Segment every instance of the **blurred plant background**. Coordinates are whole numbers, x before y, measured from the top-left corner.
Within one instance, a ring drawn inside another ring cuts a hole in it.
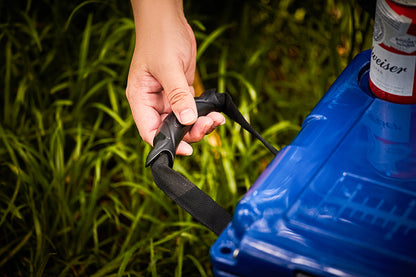
[[[216,237],[169,200],[153,183],[149,169],[143,166],[150,147],[141,140],[135,127],[125,95],[126,80],[134,44],[134,25],[129,1],[106,0],[70,1],[44,0],[17,0],[0,2],[0,276],[213,276],[208,251]],[[355,1],[315,0],[256,1],[252,0],[202,1],[184,0],[185,12],[199,42],[197,67],[200,78],[194,84],[199,92],[206,88],[216,88],[220,91],[229,91],[248,120],[278,149],[290,143],[300,129],[302,121],[353,57],[360,52],[371,47],[372,19]],[[193,157],[179,157],[175,163],[175,169],[187,177],[231,212],[239,200],[272,159],[272,154],[230,121],[195,145]]]

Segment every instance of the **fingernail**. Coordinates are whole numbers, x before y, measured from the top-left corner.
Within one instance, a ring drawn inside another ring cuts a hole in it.
[[[186,109],[180,113],[180,120],[182,124],[187,124],[191,123],[196,120],[196,115],[192,109]]]
[[[185,156],[189,156],[192,155],[193,151],[193,150],[192,146],[187,145],[190,147],[186,147],[184,150],[184,154]]]
[[[193,151],[193,150],[192,146],[187,143],[183,141],[181,141],[177,150],[178,151],[180,151],[176,153],[180,155],[188,156],[192,155]]]

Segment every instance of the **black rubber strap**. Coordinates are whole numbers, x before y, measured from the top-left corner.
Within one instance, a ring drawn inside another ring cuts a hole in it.
[[[181,207],[196,219],[211,230],[218,235],[222,232],[231,220],[232,216],[209,196],[182,175],[175,171],[169,167],[169,158],[166,153],[162,153],[154,162],[151,167],[154,180],[158,187]]]
[[[165,119],[158,134],[155,138],[154,147],[147,157],[146,166],[150,165],[154,181],[161,190],[196,219],[218,235],[224,230],[232,219],[232,216],[209,196],[182,175],[172,169],[176,148],[186,131],[189,130],[190,126],[181,125],[172,113]],[[265,141],[263,137],[253,129],[251,125],[247,122],[236,106],[233,102],[230,95],[225,93],[216,93],[215,90],[209,90],[196,100],[199,115],[204,115],[211,111],[217,111],[222,112],[240,125],[263,143],[273,154],[277,154],[278,150]]]
[[[224,99],[224,104],[221,110],[224,114],[225,114],[231,119],[240,125],[247,131],[264,144],[269,150],[271,152],[275,155],[277,155],[279,151],[270,144],[256,131],[254,129],[245,119],[233,101],[230,95],[226,93],[223,93],[218,95],[221,95]]]

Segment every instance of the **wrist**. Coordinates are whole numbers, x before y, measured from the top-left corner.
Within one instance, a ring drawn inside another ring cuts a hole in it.
[[[131,0],[131,4],[133,9],[133,13],[135,21],[137,21],[143,18],[154,20],[160,19],[161,17],[170,16],[176,15],[184,18],[183,7],[183,0]]]

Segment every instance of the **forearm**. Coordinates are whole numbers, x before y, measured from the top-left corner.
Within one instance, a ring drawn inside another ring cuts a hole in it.
[[[142,24],[153,22],[166,19],[172,19],[172,17],[178,17],[184,19],[183,6],[183,0],[131,0],[132,9],[136,26],[140,26]]]

